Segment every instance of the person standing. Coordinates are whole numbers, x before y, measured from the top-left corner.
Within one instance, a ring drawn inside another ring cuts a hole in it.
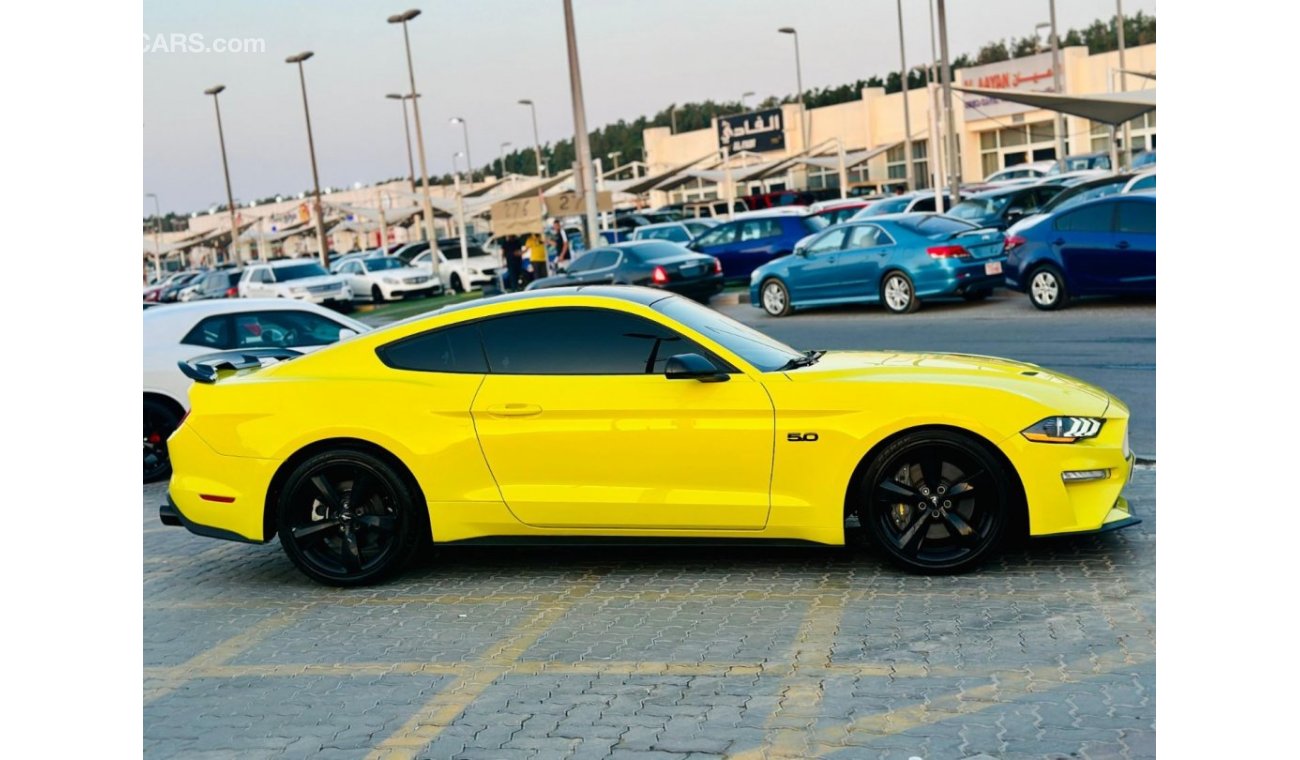
[[[505,286],[508,291],[512,291],[520,289],[522,285],[522,243],[517,235],[507,235],[501,239],[501,247],[505,260],[507,272]]]
[[[529,283],[547,275],[547,249],[537,233],[531,233],[528,237],[526,243],[530,263],[532,267],[532,271]]]
[[[569,256],[569,240],[559,219],[554,219],[548,237],[549,258],[558,266],[561,262],[567,261]]]

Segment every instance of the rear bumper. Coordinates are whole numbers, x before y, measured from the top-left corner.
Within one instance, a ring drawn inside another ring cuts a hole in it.
[[[930,273],[918,274],[915,284],[918,297],[948,295],[992,289],[1003,284],[1007,269],[1005,256],[995,256],[987,258],[970,260],[950,260],[940,262],[941,266]],[[1002,267],[996,274],[988,274],[986,265],[996,263]]]
[[[168,503],[160,508],[160,520],[167,525],[182,525],[197,535],[253,543],[264,543],[269,534],[264,521],[267,490],[277,468],[275,460],[222,455],[213,450],[189,425],[183,423],[168,440],[168,450],[174,468],[168,491]]]
[[[165,504],[159,506],[159,517],[162,524],[168,526],[183,526],[192,533],[200,536],[247,543],[260,544],[265,542],[248,538],[228,530],[198,523],[190,520],[183,514],[169,495]]]
[[[702,279],[678,282],[670,282],[660,287],[664,290],[692,298],[702,300],[717,294],[723,290],[724,284],[723,275],[715,274]]]

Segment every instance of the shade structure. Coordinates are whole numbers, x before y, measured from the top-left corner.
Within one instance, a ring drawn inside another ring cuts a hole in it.
[[[1156,109],[1156,89],[1088,95],[1065,95],[1053,93],[1020,91],[1020,90],[961,87],[954,86],[953,89],[979,96],[1004,100],[1076,116],[1111,125],[1119,125]]]

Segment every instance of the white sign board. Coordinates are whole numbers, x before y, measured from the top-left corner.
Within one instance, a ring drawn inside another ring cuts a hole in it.
[[[1053,73],[1053,58],[1050,51],[1032,56],[978,66],[956,72],[956,77],[961,86],[988,89],[1012,89],[1033,92],[1055,92]],[[1037,110],[1031,106],[968,93],[961,93],[964,105],[964,119],[969,120],[1003,116]],[[1064,88],[1064,72],[1062,72],[1062,83]]]

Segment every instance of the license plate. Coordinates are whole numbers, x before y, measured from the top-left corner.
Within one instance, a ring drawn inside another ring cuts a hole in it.
[[[1001,262],[996,261],[986,263],[984,269],[986,275],[994,275],[1001,274],[1003,270]]]
[[[705,268],[701,265],[683,266],[680,271],[685,275],[692,276],[700,274]]]

